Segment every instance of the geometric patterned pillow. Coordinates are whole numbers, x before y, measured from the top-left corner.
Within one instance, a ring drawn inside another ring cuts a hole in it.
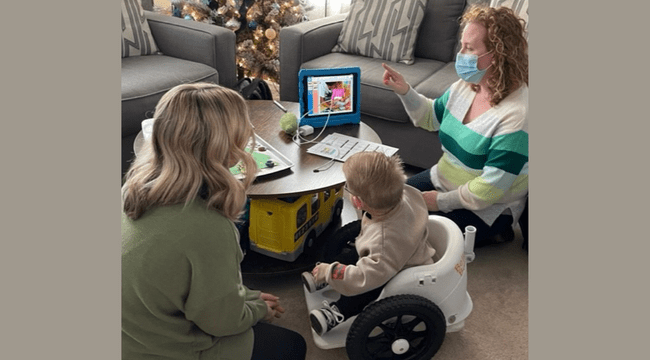
[[[145,19],[142,6],[139,0],[122,0],[121,8],[122,18],[122,58],[131,56],[148,55],[158,52],[158,49],[152,36],[148,23]]]
[[[414,47],[420,26],[423,18],[427,0],[353,0],[350,10],[345,20],[336,45],[331,51],[359,55],[407,64],[413,64]]]

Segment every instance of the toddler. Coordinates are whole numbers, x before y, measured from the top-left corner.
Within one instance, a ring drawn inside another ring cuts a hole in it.
[[[396,156],[389,157],[380,152],[361,152],[352,156],[344,163],[342,168],[346,179],[345,189],[350,193],[350,202],[358,209],[362,211],[360,232],[355,240],[356,253],[353,259],[344,259],[340,256],[334,263],[318,263],[312,271],[302,273],[302,280],[309,292],[317,291],[328,285],[341,294],[340,299],[330,304],[324,301],[324,308],[311,311],[310,318],[312,328],[321,336],[348,318],[361,312],[363,308],[378,297],[385,284],[402,269],[419,265],[432,264],[435,251],[428,242],[428,213],[427,206],[419,190],[405,184],[405,176],[400,158]]]

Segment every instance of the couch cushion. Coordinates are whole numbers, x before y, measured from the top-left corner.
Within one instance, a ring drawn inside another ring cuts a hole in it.
[[[466,4],[466,0],[428,0],[423,20],[419,30],[418,40],[415,46],[414,56],[418,58],[426,58],[446,62],[454,61],[456,52],[456,45],[459,39],[460,18],[465,10]]]
[[[351,66],[358,66],[361,70],[361,112],[373,116],[399,122],[409,122],[408,117],[400,100],[390,89],[383,84],[383,76],[384,70],[381,65],[384,60],[355,55],[339,53],[331,53],[304,63],[300,67],[309,69]],[[415,88],[424,80],[431,77],[435,77],[438,71],[443,68],[446,64],[435,60],[415,58],[414,63],[410,65],[391,63],[390,66],[400,72],[408,83]],[[454,81],[458,79],[457,75]]]
[[[152,116],[156,104],[163,94],[175,86],[184,83],[202,82],[202,81],[218,83],[219,77],[217,71],[213,68],[203,64],[162,55],[143,56],[122,58],[121,77],[122,115],[122,136],[140,132],[140,121]]]
[[[459,80],[458,76],[455,69],[455,62],[445,64],[433,75],[425,79],[413,87],[419,93],[431,99],[434,99],[442,95],[448,89],[450,85]]]
[[[158,52],[158,49],[152,35],[147,21],[144,14],[142,6],[139,0],[121,0],[122,27],[122,58],[132,56],[149,55]]]
[[[414,46],[423,17],[426,4],[428,0],[405,0],[401,1],[385,0],[354,0],[349,13],[345,20],[336,45],[332,51],[365,56],[407,64],[413,63],[413,56]]]

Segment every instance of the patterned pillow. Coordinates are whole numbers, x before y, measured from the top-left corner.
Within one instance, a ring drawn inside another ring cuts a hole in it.
[[[337,44],[332,51],[359,55],[412,65],[414,48],[419,28],[423,18],[427,0],[353,0],[350,11],[344,22]]]
[[[153,38],[148,24],[144,14],[142,6],[139,0],[122,0],[121,8],[122,14],[122,58],[132,56],[149,55],[158,52],[158,49]]]

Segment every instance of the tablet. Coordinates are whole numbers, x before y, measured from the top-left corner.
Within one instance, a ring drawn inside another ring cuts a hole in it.
[[[300,69],[299,74],[299,87],[300,125],[308,125],[315,127],[332,126],[346,124],[360,124],[360,67],[341,67],[339,68],[315,69]]]

